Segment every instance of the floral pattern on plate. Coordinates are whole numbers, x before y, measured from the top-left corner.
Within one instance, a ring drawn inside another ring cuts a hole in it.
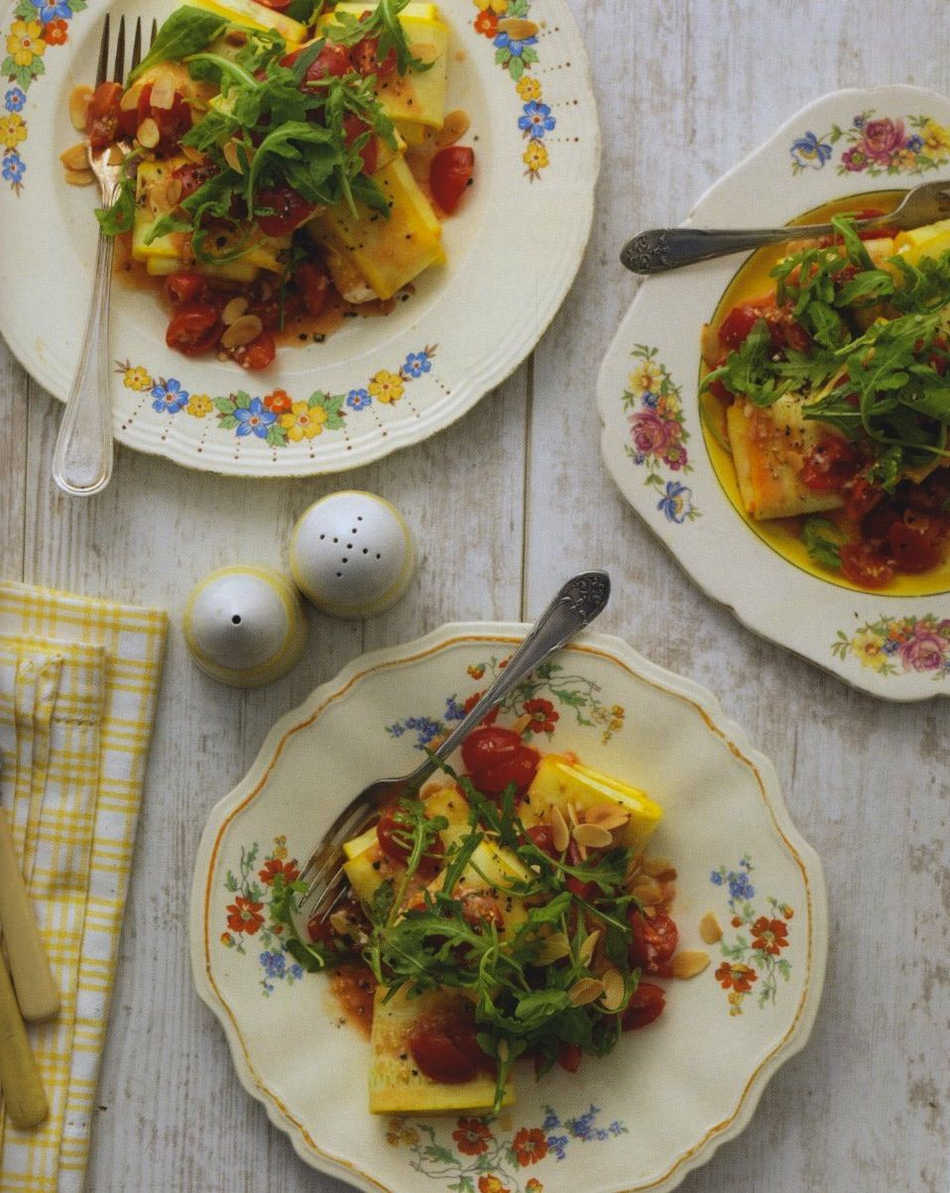
[[[748,929],[748,936],[738,932],[732,942],[723,937],[720,942],[721,953],[725,959],[715,971],[715,978],[728,993],[729,1015],[736,1016],[742,1014],[742,1003],[749,994],[755,993],[760,1008],[775,1003],[779,977],[787,982],[791,974],[791,964],[780,955],[789,945],[789,924],[795,912],[791,906],[770,896],[766,900],[768,911],[764,913],[752,904],[757,892],[749,878],[754,868],[750,856],[745,854],[735,870],[723,865],[712,871],[709,879],[713,885],[727,888],[729,893],[728,906],[731,913],[730,924],[735,929]]]
[[[940,168],[950,160],[950,130],[925,114],[910,115],[905,118],[880,117],[871,108],[855,115],[850,125],[844,128],[835,123],[821,136],[809,130],[794,140],[790,149],[793,173],[798,174],[807,169],[821,169],[833,158],[836,146],[844,146],[837,168],[837,174],[866,173],[871,177],[902,174],[921,174]]]
[[[518,127],[527,143],[522,156],[526,175],[531,182],[542,177],[540,173],[550,165],[548,149],[544,141],[546,135],[555,129],[557,121],[550,106],[544,102],[541,80],[529,72],[539,59],[536,47],[540,27],[529,19],[530,0],[472,0],[479,13],[473,20],[473,28],[491,41],[495,48],[495,61],[515,82],[517,93],[523,104],[518,120]]]
[[[678,480],[664,479],[662,469],[686,473],[692,471],[686,443],[690,436],[685,424],[681,388],[675,384],[665,365],[657,359],[658,349],[644,344],[637,344],[630,355],[639,362],[630,373],[622,398],[623,408],[628,414],[630,442],[625,445],[625,452],[635,465],[646,467],[645,484],[655,487],[660,496],[656,507],[671,522],[679,524],[696,519],[701,513],[694,504],[691,489]]]
[[[618,1119],[602,1127],[596,1123],[602,1109],[591,1104],[583,1115],[562,1118],[551,1106],[545,1106],[545,1116],[540,1125],[522,1126],[515,1131],[495,1134],[491,1120],[475,1116],[458,1118],[449,1144],[441,1143],[433,1124],[397,1118],[391,1119],[386,1134],[387,1142],[393,1147],[405,1147],[409,1153],[411,1167],[421,1174],[439,1181],[454,1193],[541,1193],[545,1185],[534,1175],[522,1183],[520,1170],[548,1158],[561,1161],[574,1143],[607,1142],[629,1133],[627,1127]]]
[[[886,676],[908,673],[931,673],[935,681],[946,680],[950,675],[950,618],[939,618],[932,613],[919,617],[908,616],[892,618],[884,617],[865,623],[851,635],[839,629],[836,640],[831,644],[831,652],[843,661],[853,654],[864,667]]]
[[[406,385],[430,372],[438,346],[430,345],[417,352],[410,352],[397,371],[379,370],[362,386],[337,395],[317,390],[305,398],[295,398],[279,387],[264,395],[253,396],[244,390],[213,397],[208,394],[190,392],[179,379],[153,376],[145,367],[126,361],[116,361],[116,372],[121,375],[124,388],[149,395],[151,410],[162,415],[177,415],[183,411],[195,419],[204,419],[214,414],[219,428],[241,438],[254,435],[273,447],[282,447],[312,439],[326,431],[343,430],[348,415],[366,410],[375,403],[391,405],[403,398]]]
[[[560,664],[548,661],[540,665],[531,675],[508,694],[500,704],[485,717],[483,723],[492,725],[500,714],[523,722],[522,734],[527,738],[542,734],[550,738],[563,713],[572,713],[578,725],[601,728],[601,740],[604,744],[624,727],[625,707],[615,703],[608,706],[599,698],[600,686],[585,676],[569,672]],[[387,732],[398,738],[408,731],[415,732],[417,748],[434,748],[450,731],[452,724],[461,721],[474,706],[507,663],[508,659],[491,656],[490,660],[467,666],[467,672],[472,680],[487,682],[460,702],[458,692],[446,697],[444,712],[438,717],[414,715],[387,726]]]
[[[10,86],[3,88],[0,116],[0,177],[19,196],[22,192],[27,166],[20,148],[28,135],[28,125],[22,113],[26,105],[26,93],[34,82],[45,73],[45,54],[47,49],[65,45],[68,40],[68,26],[75,14],[86,8],[86,0],[20,0],[13,10],[13,19],[5,32],[0,32],[0,42],[7,53],[0,64],[0,72]]]

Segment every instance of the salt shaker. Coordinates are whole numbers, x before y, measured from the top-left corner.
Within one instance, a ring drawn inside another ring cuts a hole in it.
[[[231,566],[214,570],[198,583],[191,593],[184,613],[183,626],[186,642],[198,666],[217,681],[236,687],[256,687],[277,679],[291,669],[300,658],[307,640],[307,625],[298,595],[290,582],[279,573],[268,568],[253,566]]]
[[[296,522],[290,541],[290,567],[297,586],[320,611],[342,618],[362,618],[380,613],[398,601],[407,589],[415,568],[415,550],[411,532],[400,512],[385,499],[369,492],[345,490],[328,495],[310,506]]]

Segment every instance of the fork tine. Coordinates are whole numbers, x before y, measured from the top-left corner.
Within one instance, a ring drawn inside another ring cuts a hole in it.
[[[130,71],[134,71],[138,66],[141,60],[142,38],[142,28],[141,17],[137,17],[135,26],[130,67]]]
[[[101,37],[96,72],[95,84],[97,88],[105,81],[108,67],[108,56],[110,36],[110,16],[107,12],[104,22]]]
[[[346,889],[343,870],[341,866],[335,872],[326,886],[319,894],[309,910],[308,919],[316,918],[325,919],[343,896]],[[310,888],[300,901],[300,908],[310,902],[312,892]]]
[[[151,26],[149,46],[153,44],[156,38],[158,30],[157,20],[154,17]]]
[[[120,84],[124,81],[125,59],[125,19],[124,14],[120,19],[116,44],[115,62],[113,76],[114,81]]]

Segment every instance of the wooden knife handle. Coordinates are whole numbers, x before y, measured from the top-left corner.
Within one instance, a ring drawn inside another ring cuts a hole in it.
[[[9,824],[4,810],[0,807],[0,924],[18,1004],[23,1017],[29,1021],[48,1019],[58,1013],[60,1002],[59,995],[39,933],[15,851]]]
[[[27,1128],[39,1125],[48,1115],[47,1100],[31,1050],[23,1021],[6,967],[0,959],[0,1084],[7,1113],[12,1122],[19,1128]]]

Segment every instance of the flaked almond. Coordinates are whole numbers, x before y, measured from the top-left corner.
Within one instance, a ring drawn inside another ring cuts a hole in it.
[[[121,111],[128,111],[137,108],[142,89],[141,84],[137,84],[122,93],[119,106]]]
[[[83,171],[89,169],[88,148],[86,142],[80,142],[63,151],[60,155],[60,161],[66,169],[74,171]]]
[[[669,880],[677,877],[677,871],[669,859],[661,857],[646,857],[643,861],[643,869],[645,873],[659,880]]]
[[[160,131],[156,122],[152,117],[146,117],[139,125],[137,130],[136,137],[139,143],[144,147],[148,149],[155,148],[158,144],[161,138]]]
[[[253,156],[253,147],[244,142],[232,139],[225,144],[222,150],[223,155],[228,165],[239,174],[244,174],[245,163],[249,163]]]
[[[124,159],[124,154],[118,145],[112,144],[107,151],[107,161],[109,165],[116,166],[120,165]]]
[[[630,819],[630,813],[616,805],[604,804],[599,804],[587,809],[585,819],[587,823],[599,825],[610,832],[627,824]]]
[[[710,962],[710,956],[702,950],[684,950],[674,955],[671,962],[671,970],[674,977],[682,979],[693,978],[706,969]]]
[[[507,33],[510,39],[516,41],[522,41],[537,35],[539,28],[537,24],[529,20],[522,18],[513,17],[499,20],[497,28],[499,32]]]
[[[715,914],[711,912],[707,912],[700,921],[699,930],[701,938],[705,943],[710,944],[716,943],[721,939],[723,934],[722,929]]]
[[[463,109],[455,109],[447,114],[444,119],[442,128],[436,132],[432,140],[435,147],[443,148],[453,145],[467,132],[470,125],[469,115]]]
[[[572,801],[569,801],[566,806],[567,808],[567,821],[572,827],[579,823],[580,819],[576,807]]]
[[[612,1011],[619,1009],[623,1002],[625,994],[625,985],[623,977],[617,969],[611,967],[605,971],[601,978],[603,986],[603,996],[602,1000],[605,1010]]]
[[[537,958],[538,964],[544,965],[552,963],[569,955],[570,947],[567,936],[562,932],[556,932],[543,939]]]
[[[243,296],[236,296],[229,301],[223,309],[221,317],[224,324],[229,326],[234,323],[246,312],[248,304],[247,298]]]
[[[647,905],[653,905],[664,901],[662,888],[656,880],[646,875],[640,875],[631,889],[631,893],[641,903]]]
[[[550,811],[549,816],[552,832],[552,841],[555,849],[559,854],[567,850],[570,840],[570,831],[560,808],[553,806]]]
[[[152,82],[152,87],[149,98],[149,103],[152,108],[163,110],[169,110],[173,107],[175,99],[176,83],[174,75],[165,69],[157,73]]]
[[[68,105],[69,114],[72,125],[78,131],[86,131],[88,112],[93,93],[92,88],[86,85],[79,85],[73,89],[70,95]]]
[[[252,314],[244,314],[227,327],[221,337],[220,342],[224,348],[229,349],[249,344],[261,334],[263,327],[260,318]]]
[[[181,200],[182,194],[182,184],[180,179],[174,177],[170,177],[165,186],[165,197],[167,205],[171,208],[175,208]]]
[[[603,848],[611,846],[613,841],[610,831],[600,825],[583,822],[575,826],[572,831],[573,838],[579,845],[589,848]]]
[[[65,181],[70,185],[77,186],[86,186],[92,184],[95,180],[94,174],[89,170],[74,170],[66,168],[64,172]]]
[[[180,148],[183,155],[191,162],[197,164],[206,162],[205,155],[200,151],[189,145],[182,145]]]
[[[603,982],[598,979],[584,977],[578,980],[568,991],[569,1002],[574,1006],[581,1006],[589,1004],[601,996],[604,990]]]
[[[660,883],[662,897],[660,902],[670,904],[674,901],[676,894],[676,886],[675,882],[669,881],[664,881]]]
[[[600,929],[596,929],[589,934],[580,945],[578,952],[578,959],[581,964],[585,966],[589,966],[593,957],[594,951],[602,934]]]

